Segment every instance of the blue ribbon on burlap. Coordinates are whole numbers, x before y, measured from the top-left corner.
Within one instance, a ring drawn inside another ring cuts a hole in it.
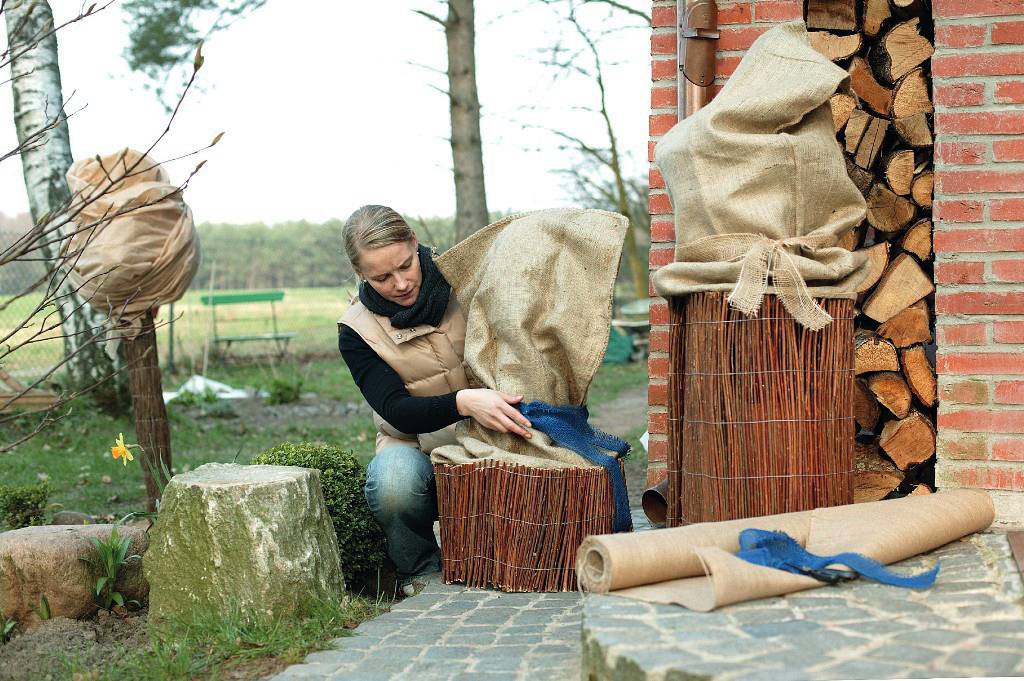
[[[611,482],[614,503],[613,532],[626,532],[632,530],[632,523],[624,477],[618,459],[627,455],[631,446],[623,440],[595,429],[588,423],[589,413],[586,406],[556,406],[540,401],[532,401],[516,405],[520,412],[530,421],[533,428],[545,434],[557,445],[572,450],[587,460],[604,468]],[[598,448],[614,452],[619,456],[613,456],[600,452]]]
[[[739,534],[740,551],[735,555],[753,564],[780,569],[791,573],[807,575],[831,584],[861,576],[883,584],[918,589],[928,588],[933,585],[939,571],[939,565],[916,575],[903,576],[893,572],[877,561],[860,554],[849,552],[840,553],[832,556],[818,556],[807,551],[792,537],[786,533],[747,528]],[[827,567],[836,564],[848,567],[849,571]]]

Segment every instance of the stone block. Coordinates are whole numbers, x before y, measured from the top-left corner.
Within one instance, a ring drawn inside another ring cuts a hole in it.
[[[193,613],[203,611],[221,612],[233,607],[274,617],[296,613],[312,600],[341,596],[344,587],[336,536],[323,499],[318,471],[304,468],[210,463],[173,478],[165,488],[159,517],[151,533],[150,548],[143,560],[144,573],[152,586],[150,597],[150,624],[159,626],[171,619],[189,619]]]

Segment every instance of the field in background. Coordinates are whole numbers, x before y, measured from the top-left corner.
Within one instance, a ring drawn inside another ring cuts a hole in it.
[[[302,357],[337,353],[336,322],[347,306],[353,291],[342,287],[325,288],[286,288],[284,301],[275,304],[279,331],[297,333],[289,345],[289,356]],[[174,323],[169,325],[171,306],[161,306],[156,322],[164,326],[158,330],[158,345],[161,356],[161,366],[167,367],[171,348],[170,333],[174,334],[173,352],[176,372],[201,370],[203,358],[212,332],[211,309],[199,301],[205,291],[192,290],[173,305]],[[54,365],[61,357],[63,342],[59,337],[59,328],[48,333],[51,338],[25,346],[10,356],[5,363],[5,369],[20,379],[33,379]],[[222,306],[217,306],[218,332],[222,335],[252,335],[272,332],[270,303],[257,303]],[[17,300],[9,309],[0,311],[0,338],[4,337],[38,303],[39,295]],[[232,344],[231,356],[269,355],[275,348],[272,342],[256,341]],[[11,338],[12,344],[27,336],[27,332],[23,331]],[[44,320],[47,310],[36,316],[36,327]],[[56,316],[51,316],[47,326],[55,324]],[[217,294],[237,292],[217,290]]]

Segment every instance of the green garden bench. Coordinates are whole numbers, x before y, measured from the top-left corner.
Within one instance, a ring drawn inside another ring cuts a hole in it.
[[[284,291],[276,290],[274,291],[230,293],[225,293],[201,296],[201,303],[211,307],[214,346],[224,345],[223,355],[226,356],[232,344],[238,342],[263,341],[270,341],[274,343],[279,357],[285,354],[290,340],[298,334],[294,332],[279,332],[277,323],[275,303],[284,300]],[[273,329],[271,333],[222,335],[218,332],[217,317],[217,306],[255,303],[270,303],[270,315]]]

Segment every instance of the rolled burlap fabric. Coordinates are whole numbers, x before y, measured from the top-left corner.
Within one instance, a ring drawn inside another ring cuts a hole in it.
[[[748,528],[786,532],[809,551],[822,556],[854,551],[887,565],[934,549],[969,534],[987,529],[994,520],[994,509],[990,494],[981,490],[955,490],[926,495],[755,518],[709,523],[639,533],[595,535],[586,538],[577,552],[576,571],[582,589],[656,603],[678,604],[701,612],[752,599],[776,596],[824,585],[814,578],[750,563],[734,555],[739,549],[739,532]]]
[[[482,229],[435,260],[452,287],[467,320],[464,358],[470,380],[479,385],[555,405],[581,405],[604,356],[611,320],[613,290],[628,222],[623,215],[597,210],[560,208],[510,216]],[[535,430],[531,439],[491,431],[467,419],[456,428],[459,444],[439,447],[430,454],[435,463],[464,464],[486,457],[534,467],[594,466],[576,452],[553,444],[547,436]]]
[[[177,187],[171,183],[165,170],[155,161],[135,150],[126,149],[114,154],[77,161],[68,170],[67,179],[74,198],[70,212],[77,231],[61,245],[71,264],[70,279],[91,306],[110,315],[117,337],[134,337],[141,329],[141,313],[155,306],[177,301],[189,287],[200,261],[199,242],[191,212]]]
[[[867,273],[867,259],[838,245],[841,236],[865,219],[866,202],[846,173],[844,159],[835,137],[829,100],[849,75],[812,48],[802,21],[775,26],[756,40],[719,94],[706,107],[675,125],[655,147],[655,162],[663,174],[674,211],[677,243],[674,262],[659,269],[652,278],[658,294],[667,297],[710,291],[729,291],[731,305],[748,314],[756,312],[765,293],[777,294],[791,314],[807,328],[821,328],[832,320],[811,298],[855,298],[855,287]]]

